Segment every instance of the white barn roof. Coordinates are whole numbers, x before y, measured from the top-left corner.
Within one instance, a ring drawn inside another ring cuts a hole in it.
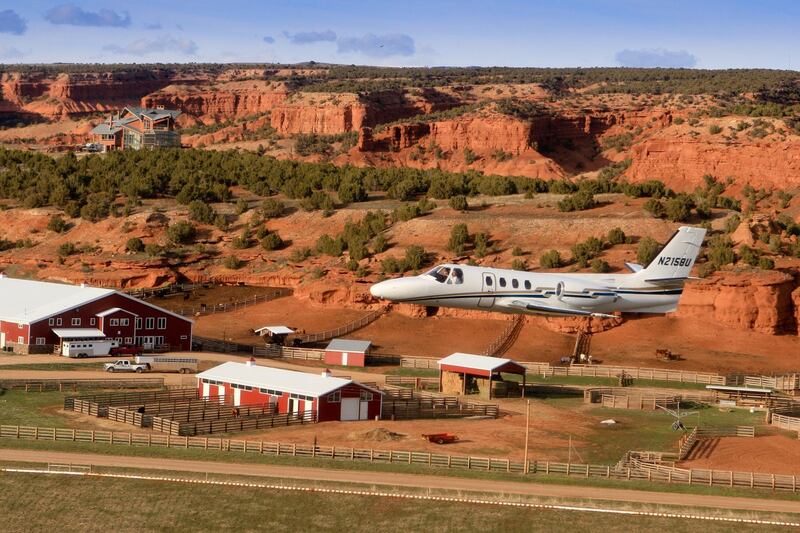
[[[208,379],[260,388],[267,388],[292,393],[315,397],[323,396],[354,382],[352,380],[334,377],[327,377],[320,375],[269,367],[233,362],[227,362],[196,375],[197,378]]]
[[[260,333],[264,331],[268,331],[273,334],[289,334],[294,333],[294,330],[290,328],[285,326],[280,325],[278,326],[267,326],[254,330],[256,333]]]
[[[62,339],[67,338],[83,339],[94,338],[106,338],[107,336],[100,330],[96,328],[54,328],[52,332]]]
[[[10,278],[0,275],[0,320],[25,324],[30,324],[58,313],[90,302],[114,293],[114,290],[94,287],[47,282]]]
[[[449,365],[486,371],[492,371],[509,363],[518,364],[507,358],[500,358],[456,352],[438,361],[438,365]]]
[[[187,322],[194,322],[188,318],[116,290],[82,285],[74,285],[51,282],[10,278],[0,274],[0,321],[5,321],[24,324],[31,324],[63,312],[116,293],[123,297],[140,303]],[[131,311],[125,311],[133,315]]]
[[[370,341],[343,339],[333,339],[325,349],[329,351],[350,352],[360,353],[368,351],[371,345]]]

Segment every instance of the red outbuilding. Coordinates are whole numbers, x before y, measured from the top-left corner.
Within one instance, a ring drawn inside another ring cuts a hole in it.
[[[383,392],[348,379],[333,377],[326,370],[321,375],[256,365],[253,361],[247,363],[227,362],[198,374],[198,391],[202,397],[219,396],[221,401],[230,405],[257,405],[269,403],[274,405],[277,413],[300,413],[312,411],[316,421],[340,421],[373,419],[381,415]]]
[[[371,347],[371,341],[343,339],[333,339],[325,349],[324,362],[329,365],[352,366],[364,367],[366,363],[366,358]]]
[[[191,350],[193,324],[191,320],[116,290],[103,288],[10,278],[0,275],[0,349],[10,350],[20,353],[53,353],[63,340],[58,333],[66,328],[77,337],[86,337],[79,333],[84,330],[96,338],[98,330],[108,339],[114,340],[121,345],[138,345],[146,349],[162,347],[178,351]]]
[[[461,353],[456,352],[438,361],[439,371],[440,390],[445,393],[468,394],[477,392],[491,399],[493,383],[503,382],[501,374],[513,374],[521,376],[522,387],[521,391],[524,396],[526,368],[510,359]]]

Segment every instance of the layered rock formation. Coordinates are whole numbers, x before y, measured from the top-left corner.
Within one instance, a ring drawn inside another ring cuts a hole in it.
[[[718,322],[741,329],[749,329],[763,333],[774,334],[784,333],[797,334],[799,325],[800,281],[796,275],[780,272],[758,272],[739,273],[726,272],[715,274],[707,279],[687,284],[675,316],[694,318],[705,320],[712,319]]]
[[[187,114],[200,119],[207,123],[268,113],[288,99],[289,91],[284,83],[249,80],[217,84],[210,87],[198,86],[173,85],[143,97],[140,104],[144,107],[153,107],[162,106],[169,109],[177,109]]]
[[[641,144],[633,145],[631,153],[632,164],[625,175],[633,181],[656,179],[663,181],[675,190],[688,191],[703,183],[703,175],[710,174],[722,179],[731,177],[740,184],[749,184],[756,188],[787,188],[800,186],[800,142],[793,140],[779,142],[727,142],[720,140],[697,140],[667,137],[644,140]]]

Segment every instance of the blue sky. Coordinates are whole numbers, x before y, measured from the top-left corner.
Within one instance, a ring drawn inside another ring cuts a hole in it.
[[[734,0],[552,0],[548,1],[488,0],[363,0],[181,1],[79,1],[72,3],[36,0],[0,2],[0,63],[61,62],[295,62],[308,61],[403,66],[465,65],[540,66],[679,66],[703,68],[763,67],[800,69],[800,2],[793,0],[763,0],[759,2]]]

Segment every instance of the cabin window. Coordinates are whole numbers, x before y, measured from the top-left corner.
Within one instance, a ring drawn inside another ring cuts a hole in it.
[[[499,285],[502,287],[506,287],[506,282],[505,278],[501,277],[499,279]]]
[[[512,287],[515,289],[517,289],[519,286],[518,280],[516,279],[512,279]]]
[[[451,269],[445,266],[441,266],[433,269],[425,274],[434,278],[434,280],[440,283],[445,283],[448,279],[451,273]]]
[[[453,268],[450,276],[447,283],[452,284],[463,284],[463,271],[459,268]]]
[[[524,283],[524,287],[526,290],[530,290],[531,288],[531,284],[529,280],[525,280]]]
[[[492,286],[493,284],[493,280],[491,276],[486,276],[485,281],[486,285],[488,286]]]

